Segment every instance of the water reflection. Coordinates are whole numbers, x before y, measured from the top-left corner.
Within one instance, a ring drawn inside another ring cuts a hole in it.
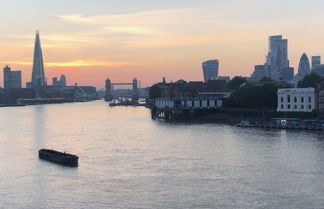
[[[10,208],[321,208],[324,203],[324,184],[321,180],[324,176],[324,142],[321,132],[267,130],[239,128],[223,124],[171,124],[151,120],[149,110],[142,108],[110,108],[102,101],[97,102],[36,106],[18,108],[0,109],[0,119],[6,118],[0,128],[0,184],[1,188],[0,195],[1,207]],[[41,148],[54,148],[60,150],[69,149],[80,156],[80,163],[77,169],[68,168],[38,160],[37,150]],[[12,156],[9,163],[7,157]]]

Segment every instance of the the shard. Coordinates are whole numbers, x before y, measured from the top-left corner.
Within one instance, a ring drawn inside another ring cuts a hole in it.
[[[45,86],[46,86],[46,81],[45,77],[43,59],[42,52],[39,34],[39,31],[36,31],[36,36],[35,40],[34,53],[33,63],[32,76],[31,84],[33,88],[39,88]]]

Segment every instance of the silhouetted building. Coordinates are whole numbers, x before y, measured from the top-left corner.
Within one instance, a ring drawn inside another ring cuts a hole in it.
[[[210,60],[202,63],[203,72],[204,76],[204,82],[207,82],[208,80],[212,80],[216,79],[218,75],[219,65],[219,60]]]
[[[59,84],[57,77],[53,77],[52,80],[52,86],[58,86],[58,82]]]
[[[289,81],[293,80],[294,76],[294,68],[292,67],[287,67],[283,68],[280,68],[282,69],[278,72],[280,73],[279,80],[282,81]]]
[[[286,68],[289,67],[288,52],[288,40],[282,38],[282,35],[278,35],[276,36],[270,36],[269,39],[269,51],[267,57],[266,64],[265,64],[268,71],[270,78],[274,80],[278,80],[282,79],[282,74],[286,74],[285,73],[281,73],[281,70]]]
[[[24,99],[33,99],[37,96],[36,95],[35,89],[25,88],[18,88],[14,89],[5,89],[6,98],[6,102],[4,103],[11,104],[16,104],[19,100]]]
[[[62,87],[65,87],[67,84],[66,77],[63,73],[60,78],[60,83]]]
[[[3,71],[4,75],[4,80],[3,78],[4,84],[4,88],[7,89],[21,88],[22,87],[21,72],[22,71],[11,71],[11,68],[8,66],[6,66]]]
[[[323,77],[324,77],[324,64],[320,64],[320,65],[315,66],[317,67],[312,68],[312,73],[315,73]]]
[[[267,77],[266,70],[266,69],[265,65],[255,65],[253,74],[251,75],[251,79],[254,81],[258,81],[264,78],[265,77]]]
[[[224,80],[227,84],[230,80],[230,76],[218,76],[218,78],[217,76],[215,80]]]
[[[33,66],[32,73],[32,78],[31,83],[29,83],[28,82],[27,87],[38,88],[43,87],[47,85],[46,82],[44,68],[43,58],[40,40],[39,33],[37,30],[36,34],[34,50]]]
[[[66,87],[66,76],[62,74],[59,81],[57,78],[58,77],[54,77],[52,80],[52,85],[56,87]]]
[[[321,56],[312,56],[312,68],[314,68],[321,64]]]
[[[111,101],[113,98],[113,86],[111,85],[111,81],[110,79],[106,79],[105,84],[106,89],[105,96],[105,101]]]
[[[306,54],[304,52],[300,59],[298,70],[298,75],[297,75],[299,80],[304,78],[304,77],[310,73],[310,65],[309,60]]]
[[[319,89],[318,92],[318,109],[322,111],[324,110],[324,88],[323,84],[322,84]]]
[[[138,81],[135,77],[132,82],[133,84],[133,94],[132,98],[134,101],[139,99],[137,98],[139,97],[138,94]]]

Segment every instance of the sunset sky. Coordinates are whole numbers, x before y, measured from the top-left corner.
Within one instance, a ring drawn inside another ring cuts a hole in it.
[[[274,0],[270,1],[254,0],[166,0],[162,1],[142,0],[34,0],[30,1],[22,0],[12,0],[10,1],[1,1],[0,62],[3,68],[7,63],[15,70],[23,70],[23,87],[31,78],[31,73],[35,32],[39,29],[45,64],[45,73],[50,85],[52,77],[66,74],[68,82],[71,86],[76,82],[80,85],[93,85],[99,88],[104,87],[104,80],[108,77],[114,82],[131,81],[134,77],[138,78],[143,86],[148,86],[166,77],[168,81],[181,79],[190,80],[202,80],[201,62],[210,59],[220,59],[220,75],[236,75],[249,76],[252,72],[254,64],[264,64],[267,47],[268,36],[282,34],[289,42],[289,59],[296,72],[301,54],[305,51],[309,57],[313,55],[324,55],[324,0],[307,1],[303,0]]]

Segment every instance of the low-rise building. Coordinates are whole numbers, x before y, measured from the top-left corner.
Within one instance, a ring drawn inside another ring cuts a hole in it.
[[[278,89],[278,106],[277,111],[280,112],[311,112],[317,108],[317,104],[316,93],[314,88],[287,88],[283,89]]]

